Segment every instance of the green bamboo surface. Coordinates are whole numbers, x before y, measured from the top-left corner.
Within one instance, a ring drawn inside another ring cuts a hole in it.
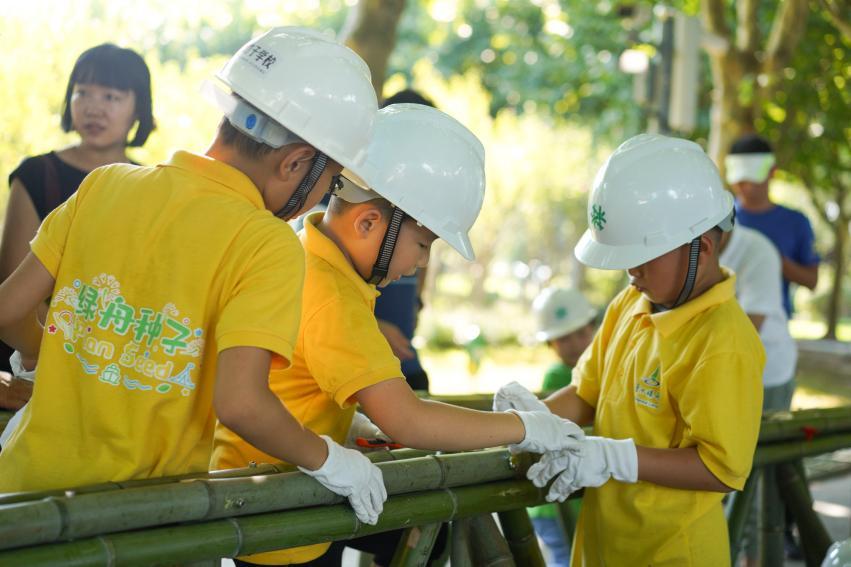
[[[471,519],[469,535],[474,564],[478,566],[497,567],[514,567],[516,563],[508,545],[491,514],[481,514]]]
[[[149,565],[169,557],[169,562],[198,560],[281,548],[283,536],[290,546],[351,537],[388,529],[426,524],[464,515],[456,494],[471,494],[475,488],[494,489],[490,482],[520,478],[532,460],[528,454],[512,461],[504,448],[485,451],[444,455],[412,450],[373,453],[369,456],[380,464],[397,516],[382,515],[379,527],[394,521],[402,523],[381,529],[354,525],[339,514],[346,512],[353,517],[348,506],[335,506],[343,500],[303,474],[290,472],[286,465],[265,465],[206,474],[102,484],[79,489],[16,494],[0,497],[0,549],[45,544],[9,552],[14,564],[37,565],[45,556],[69,565],[99,564],[125,558],[132,564]],[[757,468],[851,447],[851,407],[769,415],[764,422],[754,460]],[[436,508],[404,508],[415,492]],[[453,551],[464,564],[461,550],[466,543],[453,539]],[[177,543],[166,541],[176,529],[182,539]],[[489,508],[486,495],[480,513],[498,511]],[[502,510],[521,508],[529,504],[518,502]],[[286,537],[276,521],[285,519]],[[78,540],[68,544],[49,543],[69,539]],[[6,553],[0,552],[0,564],[5,564]],[[409,513],[406,521],[399,519],[405,509]],[[198,522],[180,526],[168,526],[183,522]],[[731,525],[731,544],[735,540]],[[515,481],[532,488],[528,482]]]
[[[442,525],[441,522],[419,526],[413,526],[405,530],[391,561],[390,567],[426,567],[437,537]]]
[[[783,495],[783,499],[793,516],[798,527],[805,557],[807,567],[819,567],[824,558],[832,540],[821,520],[813,509],[813,500],[802,467],[797,463],[784,463],[776,467],[778,488]]]
[[[776,466],[766,466],[762,472],[762,490],[763,494],[761,515],[762,519],[760,529],[761,533],[760,552],[761,564],[769,566],[784,565],[784,537],[783,532],[785,524],[785,516],[783,503],[779,496]]]
[[[360,525],[350,507],[342,505],[324,506],[159,528],[154,528],[99,536],[66,543],[56,543],[0,552],[0,565],[26,565],[30,567],[61,565],[68,567],[101,566],[105,565],[140,566],[171,565],[222,557],[230,557],[290,547],[350,538],[421,524],[441,522],[540,504],[544,501],[544,492],[524,480],[509,480],[457,488],[432,490],[413,494],[394,495],[389,498],[376,526]]]
[[[450,565],[453,567],[473,567],[472,554],[469,537],[470,531],[470,519],[459,519],[451,522],[450,533]]]
[[[754,457],[753,466],[757,467],[798,460],[803,458],[836,451],[844,448],[851,447],[851,432],[820,436],[808,441],[804,440],[773,443],[758,445]]]
[[[14,414],[14,412],[0,409],[0,433],[4,430],[8,422]]]
[[[64,489],[10,493],[0,495],[0,506],[10,504],[42,499],[52,496],[66,496],[70,492],[76,495],[115,490],[162,485],[184,480],[201,479],[215,479],[253,477],[295,471],[296,467],[283,463],[276,464],[253,464],[249,467],[162,477],[111,482]],[[411,449],[406,448],[392,451],[380,450],[366,453],[367,457],[374,463],[388,462],[432,455],[434,451]]]
[[[759,486],[759,479],[762,473],[760,469],[752,471],[742,491],[732,493],[733,502],[730,511],[727,515],[727,522],[728,536],[730,540],[730,549],[731,563],[736,566],[736,559],[741,551],[742,541],[745,535],[745,529]]]
[[[538,541],[533,525],[525,508],[521,508],[498,513],[501,527],[512,554],[517,564],[526,567],[546,567],[543,555],[539,546]]]
[[[340,503],[345,500],[306,475],[292,472],[252,477],[186,480],[162,484],[47,498],[0,506],[0,549],[4,549],[175,523],[256,514],[272,511]],[[506,449],[493,449],[486,451],[429,456],[379,463],[388,494],[399,494],[522,477],[523,472],[517,469]]]
[[[843,406],[843,407],[801,410],[793,412],[772,412],[766,414],[761,425],[759,440],[761,444],[765,443],[782,441],[803,440],[810,436],[814,438],[830,434],[851,432],[851,406]]]

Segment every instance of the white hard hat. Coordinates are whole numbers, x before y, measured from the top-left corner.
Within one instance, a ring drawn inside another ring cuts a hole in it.
[[[556,288],[550,287],[542,291],[535,299],[532,307],[537,319],[537,326],[536,339],[540,341],[547,341],[561,337],[571,333],[591,322],[596,315],[596,311],[588,302],[580,291],[573,289]]]
[[[368,67],[352,50],[316,31],[297,27],[278,27],[248,42],[237,52],[216,76],[233,92],[261,112],[260,120],[267,117],[342,165],[350,169],[363,178],[371,178],[370,173],[365,167],[366,149],[371,138],[378,106]],[[248,129],[258,129],[267,125],[258,121],[258,116],[248,114]],[[273,141],[281,136],[273,136]]]
[[[693,240],[717,225],[726,230],[732,229],[733,197],[724,187],[715,165],[698,145],[690,141],[658,135],[642,134],[629,139],[616,149],[597,173],[588,205],[589,227],[575,247],[575,255],[585,265],[604,269],[626,269],[638,266]]]
[[[726,180],[730,185],[744,181],[748,181],[756,183],[763,183],[768,179],[772,168],[775,164],[775,158],[773,153],[748,153],[744,154],[730,154],[725,157]]]
[[[369,183],[354,172],[344,168],[343,177],[355,183],[344,182],[342,189],[335,194],[346,201],[357,202],[383,197],[409,216],[444,240],[468,260],[473,260],[475,256],[468,234],[480,211],[483,202],[485,189],[484,148],[474,134],[450,116],[434,108],[417,104],[393,104],[379,110],[373,138],[368,150],[367,165],[376,175],[374,183]]]
[[[851,567],[851,539],[843,540],[845,541],[833,543],[828,550],[826,555],[820,567]]]

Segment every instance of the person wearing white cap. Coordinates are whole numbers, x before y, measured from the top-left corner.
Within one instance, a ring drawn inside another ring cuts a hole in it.
[[[790,294],[790,284],[795,283],[814,290],[818,281],[818,267],[820,259],[814,248],[814,234],[809,221],[802,213],[773,202],[769,193],[769,183],[776,168],[776,160],[770,144],[759,135],[747,134],[736,140],[731,146],[729,154],[725,157],[726,179],[737,196],[736,205],[737,222],[742,225],[760,231],[775,245],[781,255],[782,267],[783,301],[787,316],[791,319],[794,309]]]
[[[723,493],[742,488],[750,472],[760,424],[765,353],[754,327],[735,300],[735,275],[719,266],[720,235],[733,229],[733,198],[723,186],[717,168],[697,144],[680,139],[644,134],[628,139],[609,157],[596,176],[588,204],[589,227],[575,248],[576,257],[593,268],[627,270],[631,284],[609,304],[598,333],[573,370],[573,383],[540,403],[532,394],[495,395],[495,402],[505,398],[512,407],[529,410],[546,408],[581,425],[593,424],[595,436],[584,437],[578,447],[546,453],[526,474],[535,485],[543,487],[553,479],[547,498],[562,501],[579,488],[585,489],[572,552],[572,565],[684,565],[714,567],[731,564],[727,528],[722,503]]]
[[[341,442],[348,436],[357,404],[387,437],[405,446],[424,449],[459,451],[509,444],[516,450],[539,452],[574,446],[583,434],[578,426],[549,412],[517,411],[495,413],[470,410],[417,397],[406,381],[399,362],[379,328],[373,311],[378,289],[428,264],[432,243],[440,237],[467,260],[475,258],[469,232],[479,214],[485,192],[484,149],[478,139],[464,126],[440,110],[417,104],[393,104],[379,111],[366,162],[379,174],[372,183],[347,167],[326,212],[309,215],[300,234],[307,258],[302,321],[291,368],[272,369],[269,385],[305,427]],[[247,465],[249,461],[266,462],[275,457],[255,450],[234,432],[219,426],[215,436],[214,460],[219,468]],[[277,565],[318,561],[328,565],[329,543],[238,558],[238,565]]]
[[[330,490],[347,497],[360,521],[375,524],[386,497],[380,471],[362,455],[304,429],[267,387],[271,358],[280,366],[289,366],[298,330],[304,271],[304,252],[286,221],[318,201],[344,166],[369,179],[366,156],[378,107],[366,64],[348,48],[312,30],[278,27],[244,45],[218,75],[229,91],[211,90],[226,115],[205,156],[181,151],[157,168],[115,164],[92,171],[75,194],[45,219],[24,262],[0,288],[0,324],[5,338],[29,359],[38,359],[33,398],[0,455],[0,492],[50,489],[208,471],[216,417],[275,458],[295,463]],[[44,333],[33,313],[38,304],[51,297]]]

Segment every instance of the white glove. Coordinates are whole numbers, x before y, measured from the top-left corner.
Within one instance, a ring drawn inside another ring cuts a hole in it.
[[[334,493],[347,497],[358,519],[362,522],[372,525],[376,524],[387,496],[381,471],[362,454],[355,450],[345,448],[335,442],[329,436],[321,435],[328,447],[328,456],[323,466],[314,471],[299,467],[300,471],[314,478]]]
[[[35,367],[31,370],[26,370],[23,365],[21,353],[15,349],[9,360],[13,376],[17,378],[33,382],[35,378]]]
[[[499,389],[494,395],[493,406],[493,411],[504,411],[511,409],[526,411],[536,411],[550,413],[550,409],[531,392],[516,381],[512,381]]]
[[[559,476],[551,486],[546,499],[551,502],[556,501],[562,502],[573,492],[584,487],[599,487],[612,478],[624,482],[633,483],[637,482],[638,470],[637,453],[633,439],[618,440],[601,437],[590,436],[579,442],[579,450],[564,450],[546,453],[539,462],[531,466],[527,473],[527,477],[536,487],[544,487],[554,477]]]
[[[517,415],[523,422],[526,432],[523,441],[514,445],[509,445],[509,449],[514,455],[518,452],[528,452],[543,453],[548,451],[569,450],[576,450],[585,436],[581,428],[571,421],[548,412],[534,411],[521,411],[510,409],[506,411]]]
[[[377,438],[389,441],[389,439],[367,416],[355,411],[352,421],[344,446],[351,449],[361,450],[355,441],[360,437],[367,439],[373,439]]]

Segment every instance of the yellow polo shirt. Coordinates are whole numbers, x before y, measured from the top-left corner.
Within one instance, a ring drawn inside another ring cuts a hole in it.
[[[621,292],[607,309],[603,324],[572,374],[580,397],[595,408],[594,434],[618,439],[631,438],[640,446],[663,448],[695,447],[705,466],[726,485],[741,490],[750,471],[759,429],[762,404],[762,370],[766,359],[757,332],[734,298],[735,275],[725,271],[725,279],[694,299],[673,310],[652,314],[650,303],[632,287]],[[726,521],[721,506],[722,493],[673,489],[645,482],[630,484],[611,481],[599,488],[586,489],[575,538],[572,565],[700,566],[715,567],[730,564]]]
[[[358,391],[385,380],[402,377],[401,366],[378,327],[374,313],[375,301],[379,294],[374,285],[367,284],[355,270],[334,242],[325,236],[316,226],[322,220],[322,212],[307,216],[301,236],[306,258],[306,271],[300,328],[291,366],[287,369],[274,366],[270,374],[270,388],[284,402],[291,413],[306,427],[318,434],[326,434],[339,443],[344,443],[355,409],[352,398]],[[219,423],[216,429],[211,470],[215,470],[247,466],[249,462],[274,463],[278,460],[259,451]],[[318,544],[309,546],[247,556],[240,559],[259,564],[281,564],[305,562],[322,555],[330,544]]]
[[[46,218],[32,244],[32,251],[56,280],[41,347],[34,393],[20,425],[0,454],[0,492],[58,488],[208,470],[215,421],[212,406],[217,354],[225,349],[242,345],[266,349],[290,359],[297,334],[304,269],[303,250],[291,228],[266,210],[259,192],[247,176],[223,162],[179,151],[165,164],[155,167],[115,165],[98,169],[86,178],[75,195]]]

